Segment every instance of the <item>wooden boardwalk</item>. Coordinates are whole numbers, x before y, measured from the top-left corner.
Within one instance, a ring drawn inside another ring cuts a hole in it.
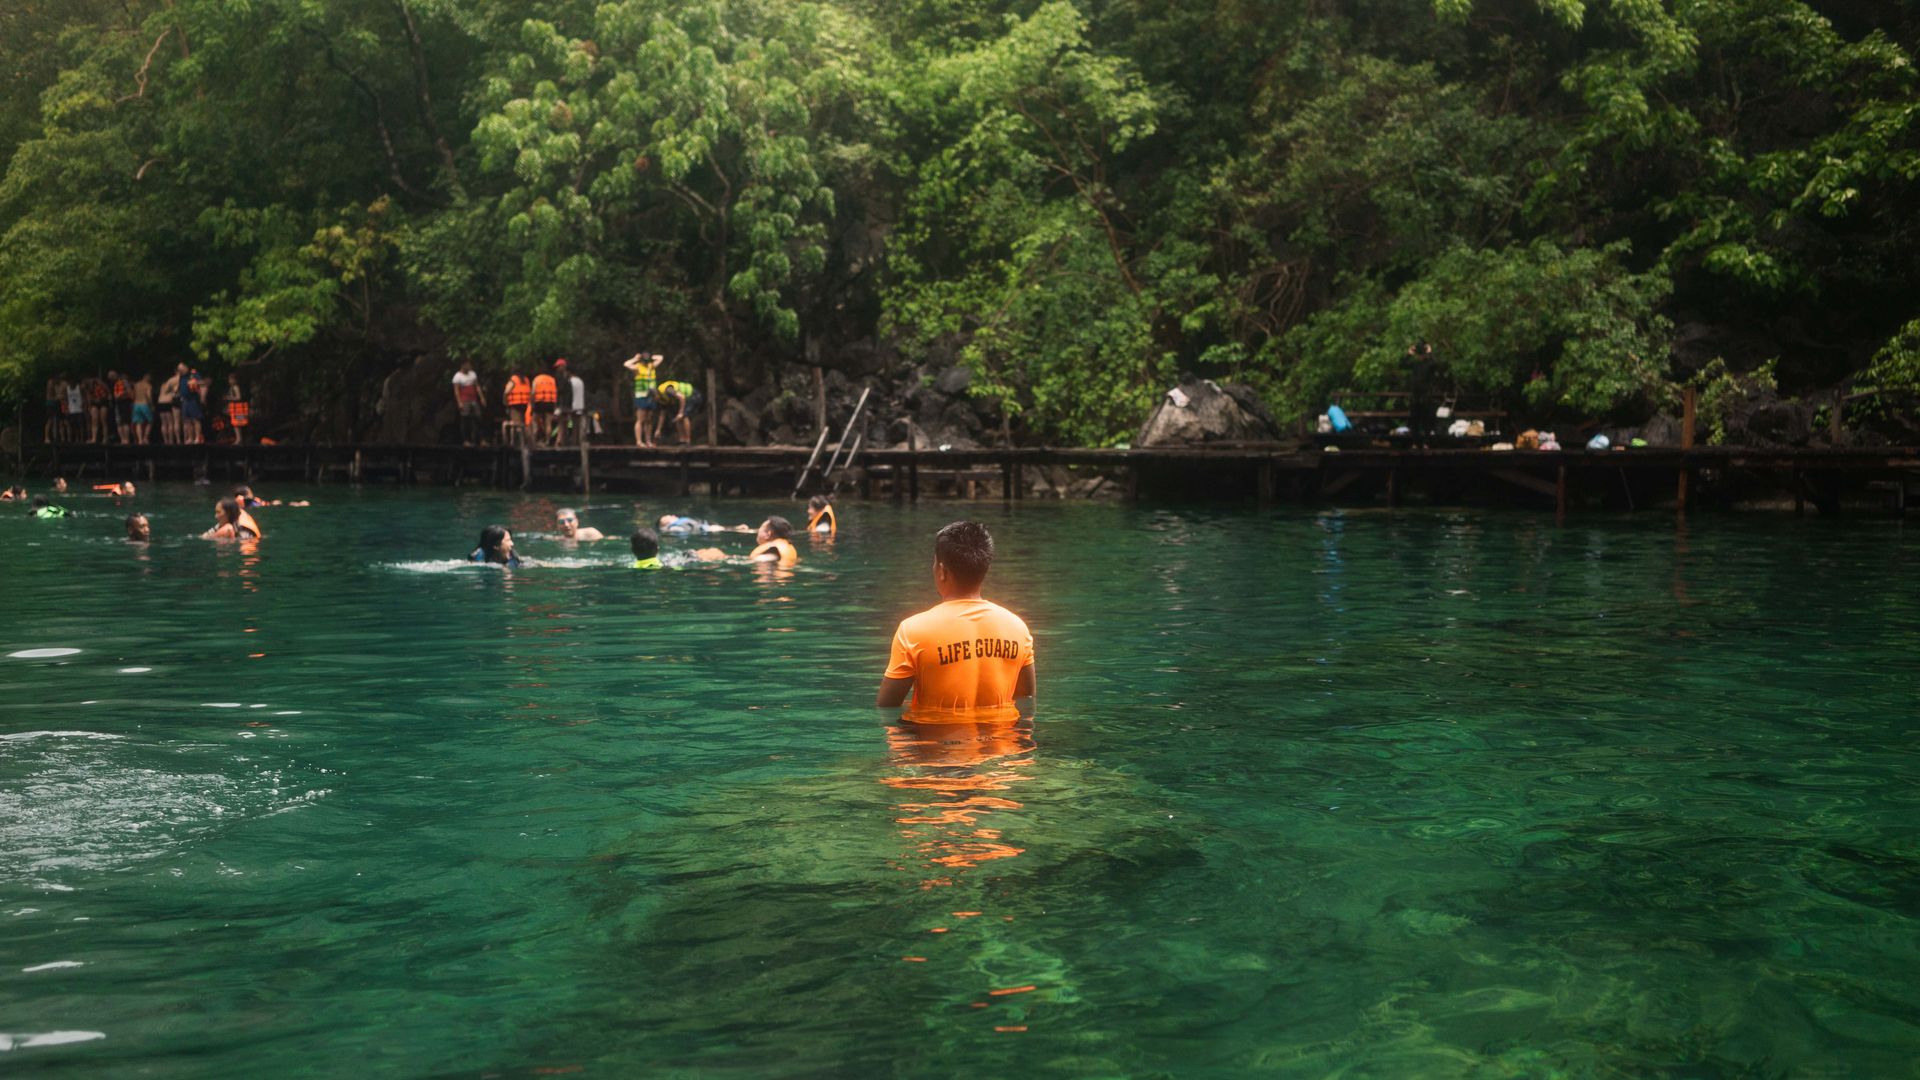
[[[1125,498],[1278,501],[1348,505],[1521,505],[1569,509],[1769,503],[1837,512],[1842,505],[1879,506],[1901,512],[1920,485],[1920,448],[1812,449],[1714,447],[1492,452],[1477,449],[1353,448],[1332,452],[1290,444],[1234,444],[1185,448],[1107,449],[1036,447],[957,449],[871,449],[808,490],[836,487],[841,494],[914,500],[923,496],[1022,499],[1038,479],[1058,488],[1061,474],[1099,479],[1100,492]],[[578,492],[625,491],[655,494],[788,494],[813,451],[801,446],[640,448],[611,445],[530,450],[423,445],[301,446],[41,446],[25,447],[15,467],[30,476],[60,474],[90,482],[121,479],[462,485]]]

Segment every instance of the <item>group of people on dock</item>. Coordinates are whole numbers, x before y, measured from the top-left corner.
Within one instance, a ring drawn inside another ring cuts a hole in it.
[[[521,371],[509,372],[501,389],[502,435],[507,445],[549,446],[582,443],[599,433],[598,414],[589,410],[587,384],[564,357],[554,360],[549,370],[537,370],[531,376]],[[665,357],[659,353],[636,352],[621,364],[632,373],[633,434],[636,447],[657,446],[663,429],[676,434],[681,445],[691,443],[691,412],[704,398],[688,381],[661,378]],[[452,375],[451,385],[459,420],[462,446],[486,445],[489,398],[470,359]]]
[[[156,387],[150,374],[114,371],[73,379],[60,373],[46,382],[44,440],[51,444],[152,445],[157,427],[160,444],[197,445],[209,443],[242,443],[251,421],[251,403],[238,377],[229,375],[221,398],[223,408],[214,408],[214,381],[183,362]]]
[[[692,549],[685,560],[669,564],[661,560],[661,536],[689,537],[723,533],[754,534],[754,547],[739,561],[785,568],[798,564],[800,556],[792,541],[794,526],[785,516],[770,515],[756,528],[743,524],[728,526],[685,515],[665,514],[658,519],[654,528],[640,527],[632,530],[629,541],[633,556],[632,569],[657,570],[680,565],[732,561],[737,558],[717,546]],[[477,547],[468,555],[468,561],[508,567],[532,566],[532,560],[522,557],[515,548],[512,532],[506,526],[492,523],[481,530]],[[609,539],[600,529],[581,524],[578,512],[565,507],[556,513],[556,530],[560,540],[571,543],[592,542]],[[809,502],[806,535],[830,539],[837,534],[837,518],[827,495],[814,495]]]

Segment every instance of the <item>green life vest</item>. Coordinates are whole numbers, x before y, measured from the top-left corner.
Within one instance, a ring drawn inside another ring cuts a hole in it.
[[[636,559],[632,564],[631,568],[639,570],[655,570],[664,568],[658,556],[646,559]]]
[[[48,506],[35,509],[34,516],[38,519],[54,519],[66,517],[69,512],[66,508],[58,506]]]
[[[658,396],[664,401],[664,391],[670,388],[678,392],[683,401],[690,401],[694,391],[694,386],[690,383],[683,381],[667,381],[660,384]]]

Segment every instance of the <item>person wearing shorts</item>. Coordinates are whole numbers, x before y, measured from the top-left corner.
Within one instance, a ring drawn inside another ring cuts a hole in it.
[[[702,401],[702,396],[689,382],[674,380],[660,382],[656,395],[660,408],[660,428],[671,424],[678,430],[681,445],[689,445],[691,441],[691,412]]]
[[[451,383],[458,413],[462,445],[472,447],[482,442],[482,416],[485,402],[483,389],[471,360],[464,360],[459,369],[452,377]]]
[[[66,382],[64,376],[57,375],[48,379],[45,390],[45,423],[43,429],[43,441],[49,444],[63,442],[65,437],[65,416]]]
[[[203,398],[205,384],[197,371],[189,371],[184,377],[180,392],[181,418],[181,441],[186,444],[197,445],[204,442],[204,427]]]
[[[156,399],[160,415],[161,436],[163,444],[177,444],[181,442],[181,404],[179,396],[181,382],[187,371],[186,364],[177,364],[175,372],[160,385]]]
[[[64,415],[68,441],[77,443],[84,441],[83,433],[86,429],[87,417],[84,388],[79,380],[67,379]]]
[[[132,423],[132,393],[130,381],[118,371],[109,371],[107,377],[112,393],[111,413],[117,441],[124,446],[134,442]]]
[[[657,386],[658,372],[663,360],[662,354],[637,353],[623,362],[623,367],[633,372],[634,433],[636,446],[654,446],[657,417],[654,395]]]
[[[154,391],[149,374],[143,373],[131,388],[132,399],[131,418],[135,442],[141,445],[150,444],[154,417],[153,405]]]

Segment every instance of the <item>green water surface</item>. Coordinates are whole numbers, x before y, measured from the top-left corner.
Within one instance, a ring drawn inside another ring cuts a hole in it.
[[[634,573],[624,540],[570,548],[547,536],[556,502],[540,497],[312,488],[313,508],[260,511],[267,538],[253,550],[200,541],[212,496],[184,487],[140,495],[157,537],[147,549],[123,544],[112,500],[75,495],[76,517],[48,523],[0,509],[0,1073],[69,1076],[1819,1076],[1913,1075],[1920,1050],[1920,583],[1911,528],[1894,522],[1597,516],[1563,528],[1527,514],[1181,510],[1075,505],[846,505],[837,542],[809,545],[790,575],[733,566]],[[1038,643],[1039,710],[1030,726],[914,732],[871,707],[893,623],[930,602],[930,533],[963,514],[987,521],[1001,545],[988,593],[1027,617]],[[747,522],[784,506],[742,502],[681,506],[599,498],[583,518],[614,535],[670,509]],[[511,572],[457,563],[494,519],[546,564]]]

